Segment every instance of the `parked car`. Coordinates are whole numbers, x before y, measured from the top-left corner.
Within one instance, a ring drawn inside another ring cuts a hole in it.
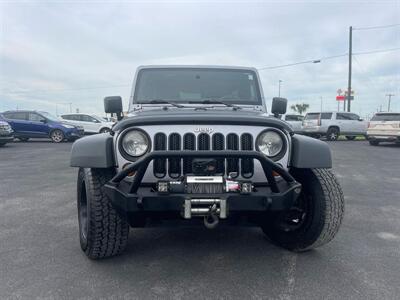
[[[362,119],[355,113],[343,112],[311,112],[306,114],[302,126],[302,133],[311,136],[318,138],[324,136],[330,141],[334,141],[338,139],[339,135],[345,135],[347,140],[354,140],[358,136],[366,136],[367,126],[367,122]]]
[[[288,123],[289,123],[295,133],[301,133],[302,131],[302,123],[304,119],[304,116],[300,115],[291,114],[287,114],[283,116],[282,119]]]
[[[12,142],[14,138],[13,131],[10,125],[5,121],[0,120],[0,147],[5,145],[6,143],[11,142]]]
[[[98,116],[79,113],[73,114],[65,114],[60,117],[71,124],[78,126],[82,126],[86,133],[102,133],[109,132],[114,124],[114,122],[110,122]]]
[[[19,111],[7,111],[2,114],[2,118],[9,123],[14,131],[14,136],[22,141],[27,141],[31,138],[42,138],[49,137],[53,142],[58,143],[67,140],[72,141],[77,139],[83,135],[84,131],[82,127],[78,127],[61,121],[56,117],[47,112],[39,111],[17,110]]]
[[[106,97],[104,101],[105,112],[118,114],[119,120],[110,133],[89,136],[74,142],[71,152],[71,166],[79,168],[77,174],[77,198],[80,247],[89,258],[96,259],[117,255],[123,251],[127,244],[130,227],[143,227],[157,224],[161,225],[181,221],[182,225],[203,223],[206,228],[215,228],[220,222],[229,225],[247,224],[260,227],[268,238],[277,244],[293,251],[303,251],[321,246],[332,240],[338,231],[344,214],[344,198],[339,183],[330,169],[332,165],[330,148],[325,142],[294,133],[292,128],[278,117],[286,113],[287,99],[274,98],[272,102],[272,117],[268,116],[257,70],[253,68],[205,66],[146,66],[137,69],[128,115],[122,118],[122,97]]]
[[[400,113],[382,112],[380,113],[376,113],[372,118],[369,123],[367,131],[367,137],[370,144],[375,146],[382,142],[395,142],[400,143]]]

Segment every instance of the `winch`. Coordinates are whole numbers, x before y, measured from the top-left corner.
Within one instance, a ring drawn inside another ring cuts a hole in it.
[[[179,180],[167,181],[158,181],[157,186],[157,192],[160,194],[178,194],[183,193],[191,195],[201,194],[201,197],[188,197],[184,202],[182,214],[185,219],[190,219],[193,217],[204,217],[204,223],[207,228],[211,229],[216,227],[219,223],[219,219],[223,219],[227,218],[227,201],[225,197],[219,198],[211,195],[220,195],[226,193],[232,193],[249,194],[253,191],[253,186],[252,182],[235,180],[230,175],[227,179],[222,176],[190,176],[188,175]],[[205,198],[204,194],[209,194],[211,198]]]
[[[227,203],[226,199],[217,199],[194,198],[185,200],[183,211],[183,217],[186,219],[190,219],[193,217],[204,217],[204,223],[207,228],[211,229],[215,228],[218,224],[220,218],[224,220],[227,216]]]
[[[244,181],[234,180],[230,175],[227,179],[221,176],[186,176],[180,179],[168,181],[158,181],[157,184],[156,189],[159,194],[172,194],[176,193],[197,194],[212,194],[231,193],[250,194],[253,190],[253,185],[251,181]]]

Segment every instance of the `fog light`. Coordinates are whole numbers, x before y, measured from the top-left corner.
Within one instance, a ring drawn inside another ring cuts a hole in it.
[[[252,192],[252,183],[250,182],[242,182],[241,185],[241,191],[240,189],[241,194],[248,194]]]
[[[165,181],[159,181],[157,184],[157,191],[160,193],[168,193],[169,191],[169,182]]]

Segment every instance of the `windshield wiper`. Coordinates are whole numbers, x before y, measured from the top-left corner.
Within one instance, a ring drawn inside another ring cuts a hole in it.
[[[147,102],[141,104],[169,104],[175,107],[180,108],[185,108],[185,106],[178,104],[174,102],[161,99],[154,99]]]
[[[233,104],[218,100],[217,99],[207,98],[208,99],[204,99],[193,101],[189,101],[189,103],[196,104],[221,104],[226,106],[229,107],[233,108],[234,110],[241,109],[241,107],[234,105]]]

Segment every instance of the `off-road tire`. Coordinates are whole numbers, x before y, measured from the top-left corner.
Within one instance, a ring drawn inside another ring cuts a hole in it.
[[[350,141],[355,140],[356,136],[346,136],[346,139]]]
[[[55,143],[60,143],[64,141],[65,137],[65,136],[62,130],[56,129],[52,131],[51,130],[50,136],[51,140]]]
[[[105,193],[103,187],[105,183],[111,179],[113,175],[113,171],[109,169],[96,169],[80,168],[78,173],[77,192],[77,198],[80,244],[82,249],[89,258],[94,259],[99,259],[114,256],[119,254],[125,250],[128,241],[129,229],[129,225],[125,217],[119,214],[112,206],[109,199]],[[84,224],[85,220],[81,216],[81,211],[85,204],[83,200],[86,200],[86,234]]]
[[[330,127],[332,128],[329,128],[327,132],[326,137],[328,141],[334,141],[338,140],[340,131],[339,130],[339,129],[335,127]]]
[[[308,201],[309,211],[304,217],[303,222],[299,227],[293,230],[283,230],[281,226],[282,213],[272,213],[262,222],[261,227],[266,236],[274,243],[280,246],[293,251],[298,252],[306,251],[323,245],[331,241],[337,233],[340,227],[344,213],[344,199],[342,190],[334,174],[328,169],[297,169],[292,171],[292,175],[302,184],[302,194],[299,196]]]
[[[373,146],[378,146],[379,145],[379,141],[375,140],[369,140],[369,144]]]

